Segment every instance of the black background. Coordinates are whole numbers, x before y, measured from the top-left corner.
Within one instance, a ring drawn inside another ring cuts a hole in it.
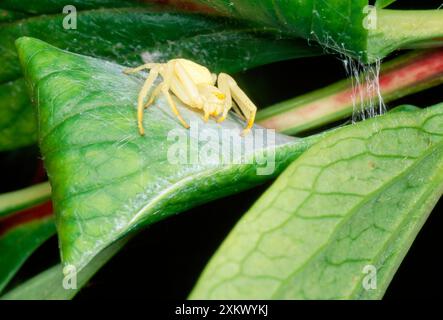
[[[80,300],[97,298],[154,299],[172,298],[177,299],[185,299],[208,260],[238,220],[271,183],[257,188],[203,205],[160,222],[142,231],[134,238],[106,265],[95,276],[76,298]],[[296,96],[332,83],[345,77],[344,69],[340,60],[331,56],[276,63],[236,75],[239,82],[259,106],[266,106],[279,101]],[[402,264],[385,295],[385,299],[403,299],[407,298],[422,299],[443,297],[441,290],[443,283],[439,258],[441,251],[443,223],[442,218],[443,201],[441,200],[424,226]],[[38,150],[32,147],[8,153],[0,153],[0,166],[2,173],[0,192],[12,190],[26,186],[35,174]],[[12,282],[12,286],[58,262],[58,254],[57,241],[54,237],[35,252]],[[425,107],[443,101],[443,85],[389,104],[390,107],[404,103]],[[438,1],[420,1],[423,8],[436,8],[442,3]],[[402,6],[413,4],[417,7],[417,1],[403,1]]]

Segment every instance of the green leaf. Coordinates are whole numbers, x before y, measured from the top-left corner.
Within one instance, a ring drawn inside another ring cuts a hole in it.
[[[5,287],[29,256],[44,242],[50,237],[55,234],[55,226],[52,214],[52,208],[50,204],[50,190],[49,183],[43,183],[25,189],[0,195],[0,251],[1,255],[0,272],[0,294]]]
[[[397,1],[395,0],[376,0],[376,3],[375,4],[377,8],[384,8]]]
[[[0,84],[0,151],[6,151],[30,145],[35,143],[37,138],[37,126],[31,103],[29,99],[25,83],[23,78],[3,84]]]
[[[0,29],[0,59],[4,62],[0,74],[0,81],[10,81],[22,76],[14,44],[17,37],[26,36],[38,38],[60,48],[73,52],[102,58],[123,64],[135,66],[140,65],[144,60],[148,62],[161,62],[174,58],[181,57],[194,60],[209,67],[215,71],[235,72],[267,63],[293,58],[318,55],[319,51],[303,42],[294,42],[277,35],[230,20],[206,17],[198,14],[167,11],[160,11],[154,7],[146,9],[132,8],[94,10],[78,12],[77,21],[77,29],[63,29],[63,15],[41,16],[7,24]]]
[[[254,146],[245,150],[245,143],[263,132],[260,128],[255,127],[247,138],[239,137],[240,129],[244,127],[244,121],[232,115],[221,125],[211,121],[205,125],[200,114],[178,104],[179,110],[191,125],[191,130],[184,129],[161,96],[145,113],[144,124],[146,135],[140,137],[136,124],[136,104],[138,93],[144,80],[142,76],[128,76],[122,73],[123,67],[100,60],[65,52],[38,40],[30,38],[20,38],[16,43],[27,81],[37,103],[40,147],[51,182],[63,263],[76,265],[80,269],[101,250],[133,229],[155,222],[172,214],[183,211],[195,205],[251,187],[274,177],[287,165],[319,137],[303,140],[277,134],[274,139],[264,137],[263,145],[257,139]],[[230,138],[222,135],[222,130],[226,134],[232,134],[243,151],[221,163],[220,158],[204,161],[204,154],[220,155],[220,143],[230,150]],[[258,161],[259,154],[263,154],[265,162],[261,166]],[[183,159],[175,159],[176,152],[183,152]],[[209,128],[214,136],[207,137]]]
[[[0,9],[0,23],[9,22],[16,20],[25,18],[27,15],[23,13],[19,12],[16,12],[8,10]]]
[[[65,30],[62,23],[63,15],[46,16],[36,17],[5,25],[0,30],[0,59],[3,63],[0,73],[0,82],[11,81],[0,85],[0,150],[8,150],[34,143],[36,138],[36,125],[33,121],[33,111],[27,97],[22,80],[13,80],[22,76],[14,44],[17,38],[24,35],[39,38],[61,48],[75,52],[103,58],[120,63],[133,66],[142,64],[143,60],[160,62],[177,57],[189,58],[205,65],[214,71],[236,72],[260,65],[282,60],[320,54],[318,50],[301,41],[296,42],[234,22],[187,13],[159,12],[153,9],[109,9],[78,12],[78,30]]]
[[[224,15],[253,21],[258,24],[277,29],[287,34],[319,42],[322,46],[359,59],[365,62],[373,62],[377,59],[383,58],[395,50],[403,48],[412,44],[443,37],[443,10],[424,10],[420,11],[402,10],[389,10],[369,7],[367,0],[289,0],[285,1],[265,0],[260,1],[240,0],[193,0],[197,3],[202,3],[215,9]],[[388,0],[382,3],[387,4]]]
[[[191,295],[192,299],[374,299],[381,298],[399,265],[427,217],[443,192],[443,104],[419,111],[399,111],[392,113],[337,130],[313,146],[285,170],[277,180],[241,219],[209,263]],[[365,266],[375,266],[377,273],[377,289],[365,290],[362,284],[370,267]]]
[[[55,266],[37,275],[0,297],[1,300],[65,300],[72,299],[96,272],[114,256],[126,243],[130,239],[122,239],[104,250],[98,255],[82,270],[76,274],[73,269],[64,269],[61,264]],[[68,287],[69,289],[63,287],[65,275],[63,271],[65,270],[69,285],[76,284],[75,288]]]
[[[113,8],[133,6],[139,5],[137,1],[131,0],[43,0],[33,1],[11,0],[3,0],[0,4],[0,8],[35,14],[54,13],[61,13],[64,7],[69,5],[74,6],[78,10],[83,10],[99,8]]]
[[[420,108],[413,105],[403,104],[405,105],[400,105],[390,110],[389,112],[394,113],[392,112],[397,112],[402,111],[400,112],[413,111],[418,111]]]
[[[354,55],[358,55],[366,50],[367,40],[367,32],[362,23],[364,16],[363,8],[368,4],[367,0],[296,0],[283,1],[265,0],[259,1],[237,0],[195,0],[194,2],[205,4],[228,16],[250,20],[266,26],[279,29],[286,33],[318,42],[326,47],[342,51],[348,51]]]

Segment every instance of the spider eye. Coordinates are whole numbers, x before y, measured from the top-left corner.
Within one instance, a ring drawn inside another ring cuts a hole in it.
[[[215,96],[220,100],[224,100],[226,97],[224,94],[220,93],[215,93]]]

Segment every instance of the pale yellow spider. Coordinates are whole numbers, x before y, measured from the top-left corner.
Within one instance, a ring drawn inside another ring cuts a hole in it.
[[[148,107],[160,93],[164,94],[172,110],[184,127],[189,128],[189,126],[181,116],[171,96],[170,91],[187,106],[203,111],[204,115],[203,119],[207,122],[210,116],[218,117],[217,122],[221,122],[225,120],[228,113],[231,108],[244,119],[247,120],[247,125],[241,135],[246,135],[254,124],[255,116],[257,108],[243,91],[239,87],[233,78],[225,73],[221,73],[217,76],[211,73],[207,68],[189,60],[183,59],[174,59],[164,63],[148,63],[135,68],[127,69],[123,72],[127,74],[138,72],[148,68],[150,72],[139,94],[137,111],[139,133],[144,136],[143,119],[143,109]],[[147,103],[145,105],[145,99],[160,74],[164,80],[153,91]]]

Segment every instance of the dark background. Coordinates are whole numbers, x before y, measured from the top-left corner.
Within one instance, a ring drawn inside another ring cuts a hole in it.
[[[75,299],[111,298],[140,299],[152,298],[157,299],[167,298],[185,299],[208,260],[238,220],[270,184],[269,184],[201,206],[158,223],[142,231],[136,236],[106,265],[102,268],[90,282],[78,295]],[[319,57],[278,63],[258,68],[236,76],[240,84],[259,106],[267,106],[279,101],[299,95],[332,83],[347,76],[340,60],[332,56]],[[441,200],[432,213],[400,267],[386,294],[384,299],[422,299],[443,297],[441,290],[443,282],[438,258],[441,250],[443,223],[443,200]],[[35,178],[38,167],[38,150],[34,147],[0,154],[0,166],[2,173],[0,193],[24,187]],[[34,253],[16,277],[12,285],[47,268],[58,262],[58,248],[55,236]],[[443,85],[389,104],[390,107],[405,103],[425,107],[443,101]],[[436,8],[442,3],[438,1],[420,1],[422,8]],[[402,1],[402,7],[409,4],[417,6],[417,1]]]

